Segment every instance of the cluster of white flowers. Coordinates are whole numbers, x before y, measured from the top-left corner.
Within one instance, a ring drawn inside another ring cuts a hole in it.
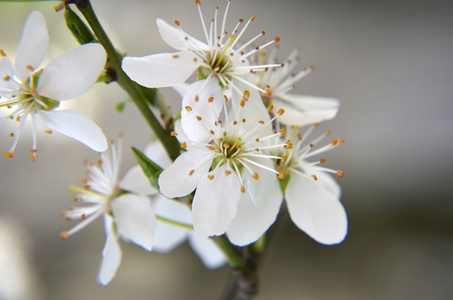
[[[232,244],[242,247],[257,241],[275,221],[285,200],[290,217],[298,227],[320,243],[333,244],[342,242],[347,232],[347,217],[340,200],[341,189],[329,172],[342,177],[344,172],[319,166],[325,159],[309,160],[343,143],[343,138],[316,147],[330,132],[308,141],[317,123],[335,118],[340,104],[336,99],[291,94],[294,84],[311,71],[311,67],[295,73],[299,51],[295,50],[283,63],[276,60],[278,37],[257,47],[256,40],[265,35],[264,30],[249,41],[241,41],[254,16],[246,21],[241,19],[228,33],[226,26],[230,0],[220,21],[217,7],[212,21],[206,25],[202,14],[201,2],[196,3],[207,42],[202,42],[184,31],[177,20],[174,27],[159,18],[156,22],[163,40],[179,52],[155,54],[143,57],[123,57],[122,69],[135,82],[149,88],[173,87],[183,94],[181,108],[171,134],[177,138],[181,147],[181,155],[173,162],[165,153],[161,144],[154,142],[144,152],[149,159],[164,169],[158,179],[159,191],[154,188],[139,166],[135,166],[119,181],[121,138],[116,146],[110,143],[110,148],[102,131],[94,122],[72,110],[57,110],[60,101],[76,98],[89,90],[103,70],[106,59],[104,48],[98,43],[82,45],[61,55],[44,68],[40,69],[48,42],[48,35],[44,19],[39,12],[32,12],[27,20],[14,64],[1,50],[0,71],[0,108],[8,111],[0,122],[16,122],[19,128],[9,134],[15,140],[5,156],[12,158],[27,119],[31,119],[33,138],[31,161],[36,157],[36,123],[42,124],[46,132],[57,131],[82,142],[101,154],[98,163],[88,164],[89,173],[83,188],[70,186],[79,204],[62,213],[67,220],[82,219],[75,227],[60,234],[64,240],[103,215],[106,237],[98,279],[101,284],[109,284],[122,261],[119,240],[130,241],[149,251],[167,252],[187,239],[205,264],[212,269],[221,266],[227,261],[210,237],[226,235]],[[196,72],[198,77],[192,81],[190,76]]]

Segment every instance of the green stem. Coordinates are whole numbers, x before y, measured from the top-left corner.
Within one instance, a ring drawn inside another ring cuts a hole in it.
[[[228,259],[230,267],[233,269],[241,269],[245,267],[246,263],[244,259],[241,255],[237,250],[237,249],[234,245],[233,246],[225,235],[221,235],[223,236],[217,236],[213,237],[217,245]]]
[[[161,125],[150,109],[145,100],[144,96],[140,90],[138,85],[129,78],[122,69],[121,66],[122,57],[117,52],[105,32],[96,16],[89,0],[77,0],[73,1],[66,1],[75,3],[78,9],[83,15],[99,41],[106,50],[108,58],[116,73],[117,77],[117,82],[120,86],[131,98],[143,116],[146,121],[163,145],[170,157],[174,160],[180,153],[180,146],[176,139],[169,134]]]

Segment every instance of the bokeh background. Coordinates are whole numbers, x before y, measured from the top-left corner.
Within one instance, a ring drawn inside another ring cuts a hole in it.
[[[322,126],[331,128],[333,137],[345,137],[346,144],[327,154],[329,167],[342,169],[346,176],[338,179],[343,189],[342,201],[349,216],[349,233],[342,245],[320,246],[284,218],[261,265],[261,299],[450,299],[453,294],[453,181],[450,174],[453,169],[453,8],[451,1],[433,0],[396,1],[322,0],[233,0],[228,21],[230,29],[240,17],[246,19],[255,13],[256,19],[247,31],[248,38],[266,29],[265,41],[280,35],[280,56],[282,60],[296,47],[302,47],[301,66],[316,65],[316,70],[297,85],[296,92],[340,98],[342,106],[337,118]],[[105,288],[95,282],[105,238],[101,219],[64,242],[59,239],[59,233],[75,225],[64,221],[58,213],[71,204],[72,196],[68,185],[80,183],[85,171],[83,159],[96,160],[96,155],[83,145],[57,134],[38,137],[39,151],[36,163],[28,162],[30,140],[25,134],[13,159],[0,158],[0,299],[24,300],[43,299],[218,299],[228,276],[228,268],[208,271],[186,244],[165,255],[147,252],[131,244],[123,243],[123,261],[115,279]],[[186,31],[202,39],[203,33],[194,1],[94,0],[93,6],[116,46],[130,55],[138,56],[172,50],[159,37],[155,22],[157,16],[171,22],[178,18]],[[114,105],[127,97],[116,85],[99,84],[82,98],[64,104],[88,115],[96,121],[113,140],[122,131],[125,143],[123,174],[135,163],[127,147],[132,146],[143,149],[152,135],[131,103],[121,115],[115,112]],[[39,9],[47,19],[51,42],[46,61],[77,45],[65,27],[62,14],[54,11],[55,2],[25,3],[1,3],[0,8],[0,47],[13,58],[28,12]],[[226,0],[203,0],[203,13],[210,20],[216,4],[223,10]],[[3,125],[0,129],[1,152],[7,150],[11,144],[7,129]],[[175,93],[164,91],[170,101],[179,101]]]

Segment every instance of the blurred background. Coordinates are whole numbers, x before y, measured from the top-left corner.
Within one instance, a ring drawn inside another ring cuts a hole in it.
[[[286,219],[274,235],[260,271],[261,286],[259,299],[450,299],[453,294],[453,180],[450,174],[453,166],[453,7],[450,1],[432,0],[411,1],[257,0],[233,0],[227,25],[230,29],[240,17],[246,19],[255,13],[256,19],[247,31],[248,38],[265,29],[263,43],[278,35],[281,39],[279,56],[282,61],[295,47],[302,47],[300,68],[315,64],[316,70],[298,84],[294,92],[339,98],[342,106],[337,118],[321,126],[331,128],[333,138],[345,137],[347,143],[326,155],[330,167],[344,170],[345,178],[337,178],[343,189],[342,201],[349,217],[349,234],[342,244],[330,247],[317,244]],[[0,158],[0,299],[69,299],[218,299],[229,275],[227,267],[212,271],[206,269],[186,244],[165,255],[147,252],[131,244],[123,243],[123,261],[115,278],[106,288],[95,282],[105,237],[101,219],[65,241],[60,240],[59,233],[75,225],[76,221],[68,223],[60,217],[60,211],[71,206],[72,194],[67,187],[72,184],[80,184],[85,172],[84,159],[97,160],[97,155],[81,144],[55,133],[50,136],[43,134],[38,137],[39,151],[35,164],[28,161],[31,138],[23,136],[14,159]],[[186,31],[202,39],[203,33],[194,1],[180,0],[154,1],[122,0],[93,1],[94,8],[116,46],[133,57],[173,50],[160,39],[155,22],[157,16],[171,22],[177,18]],[[99,84],[80,99],[63,104],[89,116],[99,124],[109,138],[115,139],[120,131],[124,134],[123,175],[135,162],[127,148],[131,145],[143,150],[152,135],[132,103],[120,115],[113,106],[127,97],[115,84]],[[55,2],[25,3],[1,3],[0,8],[0,46],[9,56],[14,57],[25,20],[32,9],[40,10],[47,20],[51,44],[45,60],[49,61],[64,51],[77,45],[64,24],[62,12],[54,13]],[[210,19],[217,4],[223,13],[226,1],[203,0],[204,18]],[[9,130],[2,126],[0,130],[1,152],[10,148]],[[176,93],[164,91],[170,101],[178,102]]]

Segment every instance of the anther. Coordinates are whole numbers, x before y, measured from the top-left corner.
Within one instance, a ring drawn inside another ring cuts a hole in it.
[[[225,102],[229,101],[228,100],[228,97],[225,95],[224,94]]]
[[[280,132],[281,136],[285,136],[286,135],[286,131],[283,129],[282,129],[278,132]]]
[[[339,144],[343,144],[345,141],[345,139],[343,138],[339,139],[338,142]]]
[[[330,136],[331,133],[330,129],[327,129],[325,134],[327,135],[325,136]]]
[[[272,93],[268,88],[264,93],[264,96],[269,97],[273,94]]]
[[[14,133],[8,133],[10,134],[7,136],[12,137],[14,136]]]
[[[202,120],[201,116],[196,116],[196,118],[199,122],[200,121]]]
[[[284,179],[286,176],[285,172],[281,172],[278,174],[278,178],[280,179]]]
[[[34,69],[33,68],[31,65],[26,65],[26,69],[32,72],[33,72]]]
[[[3,77],[4,82],[5,81],[9,81],[10,80],[10,76],[6,75]]]
[[[241,190],[240,188],[241,193],[245,193],[245,187],[243,186],[241,186]]]
[[[289,141],[287,141],[285,146],[283,147],[287,149],[292,149],[293,148],[293,144]]]
[[[338,144],[338,141],[336,140],[332,140],[331,143],[334,147],[335,146]]]
[[[235,121],[234,120],[233,125],[237,125],[237,121]]]
[[[60,237],[62,240],[66,240],[68,237],[69,236],[67,231],[64,231],[60,233]]]
[[[278,36],[277,35],[274,39],[274,40],[277,44],[280,40],[280,37]]]
[[[32,155],[30,155],[30,160],[31,162],[35,162],[36,160],[36,155],[34,154]]]
[[[246,90],[245,90],[243,94],[244,99],[247,100],[250,96],[250,91]]]
[[[320,163],[323,163],[327,160],[325,158],[320,158]]]
[[[174,131],[173,131],[169,134],[172,136],[178,136],[178,134]]]
[[[232,174],[232,172],[228,170],[225,170],[225,174],[228,176]]]
[[[180,26],[180,24],[179,20],[176,20],[174,21],[177,26]]]
[[[261,141],[260,140],[259,138],[256,138],[256,141],[257,143]]]
[[[244,101],[246,100],[241,100],[240,105],[242,107],[244,107],[246,102]]]
[[[274,107],[272,104],[268,106],[268,111],[271,112],[273,112],[271,111],[275,108]]]
[[[207,147],[209,148],[208,149],[212,151],[215,151],[215,147],[211,145]]]
[[[0,49],[0,55],[4,57],[6,56],[6,54],[3,49]]]
[[[276,112],[280,115],[283,115],[285,111],[285,110],[281,108],[282,109],[280,109]]]
[[[50,130],[45,130],[43,131],[47,134],[52,134],[52,131]]]
[[[254,21],[256,17],[257,16],[253,15],[250,20],[253,21]]]
[[[243,117],[242,122],[245,123],[246,121],[245,117],[244,119]]]
[[[181,57],[179,55],[175,54],[171,57],[173,57],[175,59]]]
[[[208,100],[208,102],[212,103],[214,101],[214,97],[209,97]]]
[[[286,162],[288,158],[286,157],[288,156],[282,155],[281,157],[284,164]]]
[[[198,102],[199,100],[199,96],[197,95],[195,95],[195,102]]]
[[[262,120],[261,120],[259,121],[258,122],[258,123],[263,124],[264,124],[266,123]]]
[[[5,157],[9,158],[13,158],[13,153],[8,151],[5,151],[4,153]]]
[[[252,174],[252,178],[256,180],[260,179],[259,178],[259,174],[255,172],[253,176]]]
[[[216,133],[212,130],[210,130],[210,134],[213,135]]]
[[[186,142],[182,142],[180,145],[182,149],[186,149],[187,147],[187,146]]]
[[[339,170],[337,170],[337,176],[342,177],[344,177],[344,175],[343,171]]]
[[[196,170],[192,170],[189,172],[189,176],[193,175],[195,171]]]
[[[196,5],[201,5],[201,1],[199,0],[197,0],[195,1]]]
[[[213,180],[214,179],[214,175],[207,175],[207,177],[209,180]]]
[[[192,110],[193,109],[189,106],[185,106],[185,108],[187,112],[191,112]]]
[[[311,176],[316,182],[318,179],[316,175],[311,175]]]

